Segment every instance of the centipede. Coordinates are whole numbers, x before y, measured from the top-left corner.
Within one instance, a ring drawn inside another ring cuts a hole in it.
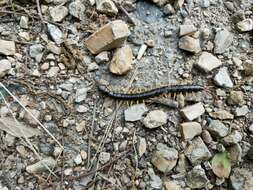
[[[203,86],[199,85],[178,85],[164,86],[156,88],[154,88],[150,90],[144,90],[146,91],[132,93],[128,92],[117,92],[108,87],[108,85],[105,85],[101,84],[103,85],[98,85],[98,89],[104,94],[114,99],[121,100],[142,100],[156,97],[162,95],[171,94],[175,95],[179,94],[199,92],[205,89]]]

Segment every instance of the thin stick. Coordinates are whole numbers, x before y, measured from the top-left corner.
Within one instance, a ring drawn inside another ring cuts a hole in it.
[[[5,90],[15,101],[19,103],[22,108],[28,113],[29,113],[32,118],[38,123],[40,127],[46,131],[46,133],[48,133],[53,140],[59,145],[62,150],[64,149],[60,142],[54,137],[50,131],[48,131],[48,130],[29,110],[19,101],[19,99],[14,96],[5,86],[5,85],[2,84],[2,82],[0,82],[0,86],[2,86]]]
[[[42,14],[40,4],[40,0],[36,0],[37,8],[38,14],[42,22],[43,23],[44,23],[44,19]]]

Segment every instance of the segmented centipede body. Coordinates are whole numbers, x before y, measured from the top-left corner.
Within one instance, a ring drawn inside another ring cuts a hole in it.
[[[98,87],[100,91],[109,96],[115,99],[126,100],[139,100],[151,98],[157,96],[164,94],[174,94],[185,93],[198,92],[204,90],[204,87],[199,85],[183,85],[165,86],[158,88],[156,88],[142,92],[136,93],[124,93],[112,91],[112,90],[107,87],[109,86],[103,85],[99,85]]]

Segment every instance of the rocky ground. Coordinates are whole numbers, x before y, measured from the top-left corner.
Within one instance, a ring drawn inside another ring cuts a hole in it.
[[[253,190],[253,53],[252,49],[253,15],[253,2],[249,0],[164,0],[142,1],[128,0],[124,1],[100,0],[53,0],[27,1],[1,0],[0,5],[0,96],[1,102],[0,115],[0,189],[126,189],[162,189],[169,190],[212,189]],[[198,93],[177,94],[177,96],[157,97],[149,103],[116,101],[98,91],[98,83],[109,84],[113,90],[126,91],[133,88],[142,88],[146,90],[164,85],[193,84],[205,86],[205,90]]]

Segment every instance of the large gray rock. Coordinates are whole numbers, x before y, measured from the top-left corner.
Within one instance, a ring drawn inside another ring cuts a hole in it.
[[[49,9],[50,17],[51,15],[53,21],[56,22],[61,22],[68,14],[68,9],[64,6],[57,6],[49,8]]]
[[[29,173],[41,173],[49,170],[48,169],[48,168],[52,169],[56,166],[57,162],[51,157],[47,157],[36,163],[28,166],[26,167],[26,171]]]
[[[11,65],[10,61],[6,59],[2,59],[1,61],[0,59],[0,78],[5,76],[9,71],[11,69]]]
[[[156,128],[161,126],[167,123],[167,121],[168,117],[166,113],[160,110],[156,110],[149,112],[145,118],[144,118],[143,122],[144,126],[150,129]]]
[[[0,54],[7,55],[14,55],[15,53],[15,42],[13,41],[9,41],[0,39]]]
[[[216,57],[210,53],[206,52],[203,52],[199,58],[199,60],[197,64],[198,67],[202,70],[206,72],[209,72],[218,67],[222,65],[221,61]]]
[[[187,174],[186,183],[191,189],[201,189],[207,187],[207,186],[209,182],[209,181],[205,173],[205,170],[199,165],[197,166],[196,166]]]
[[[214,41],[215,46],[214,51],[214,53],[218,54],[222,54],[223,53],[229,48],[232,43],[233,39],[233,35],[226,29],[221,30],[217,31]]]
[[[227,88],[231,88],[233,87],[233,83],[230,77],[227,67],[223,67],[222,69],[221,67],[216,75],[215,74],[214,81],[218,86]]]
[[[160,171],[165,173],[171,171],[176,165],[178,158],[178,152],[176,149],[172,148],[170,148],[164,144],[160,143],[158,143],[156,149],[156,150],[152,156],[152,160],[151,161],[154,166]]]
[[[211,156],[212,156],[207,147],[203,141],[200,137],[196,137],[198,138],[193,139],[192,144],[190,144],[186,147],[185,152],[184,150],[186,156],[190,161],[193,165],[197,165],[202,163],[204,161],[209,160]]]
[[[48,28],[48,31],[50,36],[54,42],[59,45],[60,44],[63,42],[63,34],[61,30],[56,26],[52,24],[47,24]]]
[[[81,20],[84,20],[85,18],[85,7],[83,3],[81,2],[83,1],[77,0],[73,1],[73,2],[69,4],[69,13],[73,16]]]
[[[229,128],[224,125],[221,121],[217,120],[212,120],[207,129],[215,138],[223,137],[227,136],[229,132]]]
[[[252,170],[243,168],[238,167],[240,168],[234,168],[230,177],[230,181],[231,189],[234,190],[252,190],[253,188],[253,174]]]

